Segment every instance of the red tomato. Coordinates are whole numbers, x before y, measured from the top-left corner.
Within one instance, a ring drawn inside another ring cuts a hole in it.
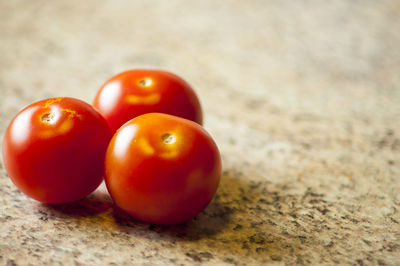
[[[90,105],[77,99],[69,98],[54,98],[34,103],[20,112],[11,122],[5,133],[2,152],[5,167],[12,181],[20,190],[33,199],[50,204],[57,204],[71,202],[85,197],[95,190],[101,182],[103,177],[104,158],[108,143],[111,137],[111,132],[104,118]]]
[[[150,113],[134,118],[119,129],[112,139],[107,150],[105,162],[105,179],[107,188],[112,198],[119,207],[137,219],[156,224],[177,224],[191,219],[203,210],[212,199],[217,189],[221,174],[221,161],[219,152],[215,143],[208,133],[199,125],[189,120],[165,114],[155,113]]]
[[[94,107],[103,115],[109,124],[110,128],[114,132],[126,122],[135,117],[147,113],[154,112],[165,113],[185,118],[193,121],[202,124],[202,112],[199,100],[192,88],[182,79],[176,75],[168,72],[157,70],[142,70],[138,69],[124,72],[113,77],[109,80],[101,87],[96,96],[93,103]]]

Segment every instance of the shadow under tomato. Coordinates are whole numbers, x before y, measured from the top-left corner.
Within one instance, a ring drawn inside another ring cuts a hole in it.
[[[163,226],[144,223],[136,220],[117,207],[113,207],[112,216],[120,231],[124,232],[135,238],[140,237],[150,241],[161,240],[174,246],[176,242],[185,242],[186,255],[190,261],[204,263],[209,261],[214,257],[223,257],[225,262],[232,264],[240,264],[237,258],[250,257],[261,264],[286,261],[292,263],[296,262],[294,254],[301,251],[302,239],[295,235],[291,236],[282,233],[284,229],[278,222],[283,223],[287,226],[291,226],[280,209],[280,204],[287,204],[287,200],[291,199],[290,195],[286,195],[284,188],[275,191],[271,191],[274,185],[266,180],[257,181],[251,181],[246,172],[236,169],[230,169],[224,171],[218,191],[210,205],[201,213],[193,219],[185,223],[171,226]]]
[[[53,204],[42,204],[43,207],[56,213],[57,214],[70,216],[75,217],[82,217],[95,216],[99,214],[103,213],[111,209],[112,209],[113,203],[111,199],[107,193],[100,191],[96,191],[87,197],[83,199],[71,203],[51,205]]]
[[[204,211],[191,220],[177,225],[159,225],[151,224],[139,221],[130,216],[116,205],[113,205],[113,212],[112,214],[116,224],[117,224],[123,228],[129,228],[132,230],[156,232],[160,238],[178,238],[182,240],[195,240],[209,237],[218,233],[224,229],[229,224],[231,209],[220,201],[220,197],[216,195],[213,200]],[[152,238],[151,234],[141,234],[142,236]]]
[[[292,194],[286,190],[285,186],[274,184],[265,180],[252,181],[248,174],[240,169],[225,169],[219,188],[213,200],[206,209],[193,219],[185,223],[171,226],[154,225],[136,220],[115,205],[104,188],[97,191],[85,199],[73,203],[58,205],[39,205],[40,220],[50,219],[56,217],[70,217],[77,221],[81,217],[90,217],[91,224],[97,225],[104,230],[117,231],[115,237],[122,233],[124,240],[126,235],[133,236],[129,241],[133,241],[137,238],[143,238],[150,241],[161,240],[173,245],[177,242],[184,241],[188,251],[185,255],[198,262],[207,262],[211,256],[228,256],[226,262],[234,264],[237,257],[251,257],[262,263],[277,261],[282,261],[293,263],[297,255],[301,253],[303,242],[308,241],[311,246],[319,244],[312,241],[318,237],[309,232],[313,228],[305,228],[288,218],[292,213],[291,205],[299,206],[302,201],[302,195]],[[293,228],[293,223],[300,228],[294,233],[289,234],[286,228]],[[208,249],[210,244],[213,250]],[[106,227],[111,224],[116,226]]]

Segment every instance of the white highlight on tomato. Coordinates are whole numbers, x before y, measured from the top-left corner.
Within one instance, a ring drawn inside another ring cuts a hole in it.
[[[20,143],[24,142],[29,135],[29,131],[32,123],[31,122],[32,117],[34,113],[38,108],[39,107],[34,107],[26,110],[19,114],[15,119],[14,123],[12,124],[11,133],[13,140],[14,141]]]
[[[102,110],[106,112],[107,112],[111,111],[114,106],[120,95],[121,91],[120,86],[122,85],[118,82],[112,82],[108,84],[103,88],[103,89],[99,99],[99,104]]]
[[[121,158],[125,156],[125,154],[129,149],[129,145],[126,144],[130,142],[136,133],[138,128],[134,125],[129,125],[124,127],[123,127],[119,130],[117,135],[116,136],[114,147],[114,152],[116,157]]]

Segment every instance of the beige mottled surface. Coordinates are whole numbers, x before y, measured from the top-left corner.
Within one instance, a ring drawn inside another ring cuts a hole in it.
[[[83,264],[95,265],[108,264],[209,264],[367,264],[400,265],[400,257],[400,0],[326,1],[308,0],[300,1],[234,0],[212,1],[97,1],[14,1],[0,0],[0,132],[2,136],[9,121],[19,110],[34,101],[53,96],[71,96],[90,101],[101,84],[112,75],[129,68],[150,67],[170,70],[184,77],[197,91],[204,107],[206,128],[214,137],[222,152],[224,169],[221,185],[212,204],[194,220],[180,226],[162,227],[136,222],[114,208],[103,187],[86,200],[65,206],[51,207],[30,200],[16,189],[2,167],[0,174],[0,265]]]

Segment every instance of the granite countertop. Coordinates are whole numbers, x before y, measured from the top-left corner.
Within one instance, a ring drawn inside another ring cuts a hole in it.
[[[400,19],[400,2],[395,0],[379,1],[312,1],[242,1],[236,0],[172,1],[33,1],[0,1],[0,137],[13,116],[21,109],[34,101],[55,96],[77,97],[90,102],[103,82],[118,72],[135,67],[149,67],[169,70],[182,76],[196,89],[203,105],[206,129],[213,135],[221,150],[223,162],[223,174],[220,186],[212,203],[192,221],[172,227],[150,225],[133,220],[114,206],[103,185],[94,194],[79,202],[58,206],[43,205],[28,198],[13,185],[0,164],[0,265],[118,265],[139,264],[210,265],[321,264],[400,265],[400,259]]]

